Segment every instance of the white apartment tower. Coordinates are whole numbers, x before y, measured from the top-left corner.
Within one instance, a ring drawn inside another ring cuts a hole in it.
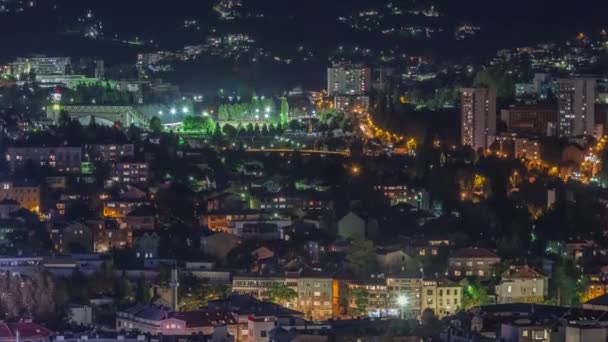
[[[492,88],[467,88],[462,89],[461,128],[461,142],[463,146],[467,145],[476,150],[480,148],[487,149],[494,141],[496,134],[496,89]]]
[[[334,64],[333,67],[328,68],[328,75],[327,79],[328,83],[327,87],[329,96],[342,95],[364,95],[371,89],[371,69],[362,65],[346,64]]]
[[[558,103],[558,129],[560,137],[571,137],[585,135],[592,135],[594,131],[595,115],[596,79],[576,78],[578,79],[560,79],[557,81]]]

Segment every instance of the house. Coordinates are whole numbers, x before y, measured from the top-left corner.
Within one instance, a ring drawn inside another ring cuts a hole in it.
[[[337,224],[338,230],[338,235],[343,238],[348,239],[361,239],[365,238],[366,223],[364,219],[352,212],[349,213],[340,219]]]
[[[273,251],[266,247],[262,246],[263,247],[258,248],[251,252],[252,257],[256,260],[262,260],[271,258],[275,256],[275,254]]]
[[[134,231],[133,234],[133,245],[135,252],[137,258],[148,259],[153,259],[158,258],[159,254],[159,249],[160,239],[159,235],[155,232],[143,231]]]
[[[604,311],[608,311],[608,294],[604,294],[600,296],[587,301],[582,304],[583,309],[597,310]]]
[[[241,240],[238,236],[222,232],[218,232],[208,236],[201,237],[201,248],[205,256],[213,258],[217,260],[224,260],[230,251],[237,247],[240,244]]]
[[[458,278],[473,276],[484,278],[489,278],[491,275],[491,266],[500,262],[500,257],[493,252],[484,248],[470,247],[457,250],[448,258],[448,272],[451,277]]]
[[[0,342],[38,342],[49,341],[50,336],[52,335],[52,331],[40,325],[34,323],[28,322],[7,323],[0,320]]]
[[[502,274],[500,282],[496,287],[495,292],[497,296],[497,303],[502,304],[521,302],[524,303],[542,303],[545,296],[548,292],[547,277],[546,277],[528,266],[512,266]]]
[[[0,182],[0,200],[5,199],[12,199],[19,203],[20,206],[28,210],[36,212],[40,211],[40,185],[30,180],[24,180],[17,182],[12,182],[6,181]]]
[[[396,249],[379,249],[376,253],[376,260],[380,270],[389,273],[416,274],[420,272],[420,265],[410,256],[402,250]]]
[[[154,208],[150,206],[141,206],[134,209],[127,214],[125,220],[129,229],[133,231],[138,231],[142,230],[147,231],[151,231],[155,230],[156,226],[156,214]]]
[[[59,223],[52,226],[50,230],[50,237],[56,249],[59,253],[71,253],[80,252],[91,253],[94,249],[94,231],[88,226],[79,222],[68,224]]]

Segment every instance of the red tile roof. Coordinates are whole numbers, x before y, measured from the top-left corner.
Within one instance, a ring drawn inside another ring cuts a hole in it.
[[[15,337],[18,330],[19,332],[20,338],[33,338],[42,337],[46,338],[52,334],[52,331],[40,325],[33,323],[28,322],[10,323],[0,322],[0,338],[8,338]]]
[[[530,279],[537,278],[541,278],[544,276],[535,270],[526,265],[522,266],[513,266],[506,270],[502,275],[503,278],[516,278],[518,279],[523,278]]]

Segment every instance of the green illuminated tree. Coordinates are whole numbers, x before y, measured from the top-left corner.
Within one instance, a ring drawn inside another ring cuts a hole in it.
[[[281,97],[280,100],[281,101],[280,106],[280,121],[283,125],[287,124],[289,115],[289,105],[287,100],[285,97]]]
[[[297,298],[297,292],[291,288],[284,284],[274,284],[268,288],[268,296],[269,300],[275,303],[283,305],[292,301]]]

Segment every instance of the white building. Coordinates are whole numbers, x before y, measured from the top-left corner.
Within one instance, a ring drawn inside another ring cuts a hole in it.
[[[467,88],[462,89],[461,130],[461,141],[463,146],[469,145],[476,150],[480,148],[487,149],[494,141],[496,134],[496,89],[492,88]]]
[[[558,101],[558,128],[560,137],[570,137],[593,134],[594,130],[596,86],[596,79],[560,79],[557,81]]]

